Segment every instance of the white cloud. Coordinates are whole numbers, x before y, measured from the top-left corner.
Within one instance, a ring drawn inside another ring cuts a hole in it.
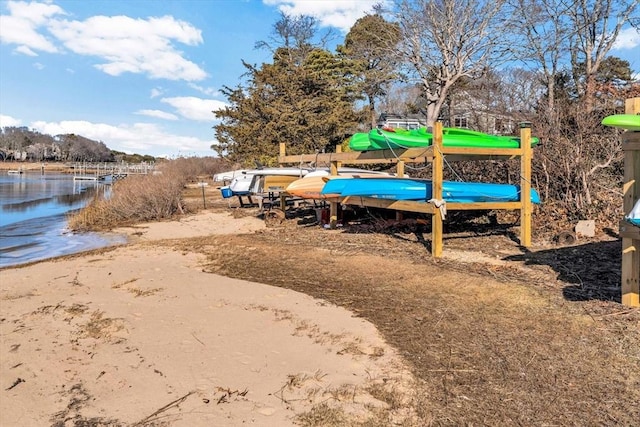
[[[295,16],[302,15],[312,16],[318,19],[321,25],[335,27],[346,33],[356,21],[367,13],[371,12],[374,5],[387,3],[385,0],[324,0],[320,1],[298,0],[262,0],[266,5],[275,6],[284,13]]]
[[[633,49],[640,46],[640,30],[633,28],[626,28],[628,29],[621,30],[613,46],[613,49]],[[640,52],[638,52],[639,57],[640,56]]]
[[[39,70],[43,70],[45,67],[42,63],[36,62],[33,64],[34,68],[35,68]]]
[[[19,126],[21,125],[21,121],[10,116],[0,114],[0,128],[7,127],[14,127]]]
[[[150,95],[151,99],[155,98],[162,95],[164,93],[162,89],[160,88],[153,88]]]
[[[29,56],[38,56],[38,54],[32,50],[32,49],[27,46],[23,45],[19,46],[13,51],[16,53],[20,53]]]
[[[219,95],[219,91],[217,89],[209,87],[205,87],[197,85],[193,83],[189,83],[189,87],[190,87],[206,95],[211,96],[215,96]]]
[[[104,61],[94,66],[109,75],[118,76],[124,73],[146,74],[151,78],[161,78],[171,80],[200,81],[206,78],[207,74],[201,67],[185,58],[176,47],[177,42],[193,47],[203,43],[201,31],[187,22],[175,19],[171,16],[155,17],[144,19],[137,19],[126,16],[94,16],[82,21],[62,19],[66,12],[58,6],[48,3],[10,1],[6,3],[10,14],[0,16],[0,41],[5,44],[15,44],[17,53],[34,56],[39,51],[59,54],[60,50],[54,43],[62,44],[65,48],[80,55],[97,57]],[[44,35],[45,29],[49,34]]]
[[[212,112],[223,108],[227,105],[224,102],[215,100],[210,100],[194,97],[172,97],[170,98],[162,98],[161,101],[174,107],[180,115],[186,118],[197,121],[212,121],[216,119]]]
[[[134,113],[136,114],[163,119],[167,120],[171,120],[174,121],[179,119],[176,115],[159,110],[153,110],[143,109],[145,110],[140,110]]]
[[[204,140],[194,137],[178,135],[167,133],[159,126],[147,123],[137,123],[130,125],[120,125],[116,126],[102,123],[93,123],[86,121],[75,121],[47,122],[39,121],[31,124],[32,128],[46,134],[55,135],[73,133],[95,140],[104,142],[108,148],[123,152],[156,155],[163,153],[171,153],[187,155],[215,155],[210,147],[216,140]]]
[[[45,26],[55,15],[64,15],[65,13],[59,6],[51,4],[45,3],[14,1],[8,1],[6,6],[10,13],[9,15],[0,15],[0,41],[4,44],[14,44],[18,45],[17,52],[34,55],[36,51],[43,51],[53,53],[58,52],[58,49],[51,40],[38,32],[39,28]]]
[[[83,21],[52,21],[49,27],[50,31],[70,50],[78,54],[99,57],[107,61],[95,67],[114,77],[127,72],[147,74],[150,78],[161,78],[172,80],[198,81],[207,77],[206,72],[194,63],[186,59],[173,47],[173,41],[191,45],[197,45],[203,42],[201,31],[186,22],[176,20],[170,16],[158,18],[136,19],[125,16],[95,16]]]

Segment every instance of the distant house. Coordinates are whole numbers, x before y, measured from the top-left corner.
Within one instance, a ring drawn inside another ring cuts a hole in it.
[[[440,113],[439,121],[446,127],[464,128],[484,132],[489,134],[510,135],[517,131],[519,121],[523,120],[517,113],[513,114],[499,107],[494,100],[478,98],[473,92],[462,91],[457,93],[456,98],[450,97],[449,102],[444,104]],[[409,114],[381,113],[377,121],[377,128],[392,128],[415,129],[426,126],[426,119],[424,114]],[[417,100],[415,105],[421,105],[421,101]]]
[[[377,128],[391,128],[395,129],[397,128],[408,129],[415,129],[426,126],[426,122],[422,116],[417,114],[403,115],[388,113],[381,113],[377,121]]]
[[[448,102],[443,107],[441,113],[441,119],[444,125],[453,127],[466,128],[491,134],[505,135],[512,134],[518,129],[518,114],[507,110],[496,100],[487,95],[482,91],[458,91],[455,96],[450,96]]]
[[[457,112],[451,117],[443,120],[445,126],[449,126],[459,128],[466,128],[481,131],[490,134],[506,135],[511,134],[517,129],[517,122],[513,117],[495,112],[485,109],[476,108]]]

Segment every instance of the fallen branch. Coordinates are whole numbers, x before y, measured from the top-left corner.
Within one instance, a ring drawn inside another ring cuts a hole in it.
[[[145,418],[133,424],[132,427],[140,426],[145,424],[153,418],[165,411],[173,407],[178,405],[184,401],[191,395],[195,393],[195,391],[190,391],[190,392],[164,406]]]
[[[8,391],[14,388],[19,384],[23,382],[25,382],[25,380],[21,378],[17,378],[13,384],[9,387],[4,390]]]

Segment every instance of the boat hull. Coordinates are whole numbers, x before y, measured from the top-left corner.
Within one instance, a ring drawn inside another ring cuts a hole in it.
[[[356,196],[399,200],[426,201],[432,198],[432,181],[426,180],[395,178],[388,179],[380,178],[354,178],[339,181],[333,180],[326,183],[320,194],[338,194],[342,197],[351,196]],[[444,200],[448,202],[464,203],[487,202],[504,202],[520,200],[520,188],[514,185],[506,184],[467,182],[444,181],[442,195]],[[539,194],[532,188],[530,196],[533,203],[540,204]]]
[[[367,133],[357,133],[352,136],[349,143],[350,150],[360,151],[425,147],[432,145],[434,136],[424,128],[409,131],[400,129],[394,131],[379,129],[374,129]],[[443,146],[450,147],[489,148],[503,149],[520,147],[520,138],[513,136],[503,136],[491,135],[479,132],[455,128],[443,128]],[[539,142],[539,138],[532,138],[532,147]]]
[[[606,126],[615,127],[632,131],[640,131],[640,115],[624,114],[619,114],[615,115],[611,115],[604,118],[601,123]]]

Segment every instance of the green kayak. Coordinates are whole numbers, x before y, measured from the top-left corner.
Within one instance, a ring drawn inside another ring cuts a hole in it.
[[[349,143],[350,150],[357,151],[426,147],[432,144],[433,135],[425,127],[413,130],[396,129],[392,130],[374,129],[367,133],[357,133],[352,136]],[[480,132],[457,128],[443,128],[443,145],[447,147],[505,148],[520,148],[520,138],[513,136],[501,136],[491,135]],[[539,138],[532,137],[531,146],[538,144]]]
[[[618,114],[614,115],[611,115],[604,118],[601,123],[606,126],[616,127],[633,131],[640,131],[640,115],[624,114]]]

